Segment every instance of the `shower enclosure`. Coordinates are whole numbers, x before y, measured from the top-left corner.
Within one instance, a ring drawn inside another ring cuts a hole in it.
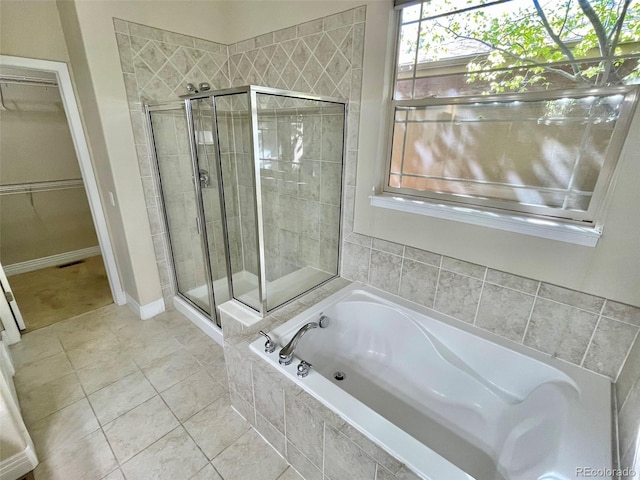
[[[182,101],[146,106],[162,207],[167,230],[176,295],[198,309],[220,327],[215,306],[234,298],[263,315],[336,276],[338,272],[346,103],[340,100],[261,87],[248,86],[185,96]]]

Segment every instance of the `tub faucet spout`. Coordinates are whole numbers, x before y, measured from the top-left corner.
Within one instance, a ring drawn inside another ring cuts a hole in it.
[[[309,322],[299,329],[298,331],[289,342],[289,343],[280,350],[279,355],[279,363],[283,365],[288,365],[292,362],[295,350],[298,342],[303,335],[310,329],[316,328],[320,325],[315,322]]]

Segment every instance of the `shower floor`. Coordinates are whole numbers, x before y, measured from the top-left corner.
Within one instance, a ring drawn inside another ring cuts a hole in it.
[[[274,308],[318,285],[333,277],[335,275],[315,268],[307,266],[273,281],[267,283],[267,293],[269,300],[269,308]],[[237,299],[248,305],[257,305],[258,291],[258,276],[244,270],[234,275],[234,288],[236,292]],[[214,281],[217,306],[230,299],[227,277]],[[202,285],[186,292],[187,296],[191,298],[198,305],[205,306],[209,304],[207,286]]]

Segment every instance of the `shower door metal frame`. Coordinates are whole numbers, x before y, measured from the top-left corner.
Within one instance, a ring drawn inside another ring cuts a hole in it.
[[[190,103],[186,101],[174,101],[153,105],[145,105],[145,113],[152,155],[154,162],[154,172],[157,184],[160,191],[160,206],[168,240],[168,247],[171,258],[171,278],[175,294],[192,306],[209,317],[217,327],[222,328],[217,312],[213,287],[213,280],[210,262],[210,253],[208,247],[208,239],[206,229],[206,222],[203,223],[204,217],[204,208],[198,172],[198,162],[196,154],[197,150],[197,143],[195,143],[195,130],[193,126],[193,114]],[[173,247],[164,197],[155,140],[155,135],[151,118],[151,113],[157,111],[185,111],[191,155],[191,163],[193,176],[194,192],[196,199],[196,221],[205,265],[206,283],[211,312],[207,312],[180,291],[175,268]]]
[[[232,270],[224,200],[224,192],[222,174],[222,162],[218,132],[217,113],[215,98],[246,93],[249,99],[249,114],[251,119],[250,140],[253,165],[252,173],[255,187],[255,200],[254,204],[257,248],[258,252],[258,294],[259,312],[262,318],[275,309],[283,307],[309,291],[302,292],[283,303],[269,310],[267,306],[267,291],[264,238],[264,221],[262,211],[262,190],[259,158],[257,93],[297,99],[331,103],[342,106],[343,110],[343,136],[339,209],[337,271],[335,275],[313,287],[316,288],[330,281],[340,275],[342,248],[343,199],[345,190],[345,182],[347,143],[348,100],[346,99],[253,85],[247,85],[180,96],[180,101],[160,102],[152,106],[144,105],[149,127],[151,131],[150,111],[177,109],[177,105],[183,105],[187,113],[188,125],[194,172],[194,179],[198,178],[197,138],[193,122],[192,101],[210,98],[212,110],[218,168],[217,174],[221,204],[229,296],[255,310],[252,306],[235,297],[233,291]],[[212,316],[216,324],[218,323],[210,264],[208,255],[206,265],[209,276],[208,288],[212,306]],[[198,212],[201,219],[204,219],[204,207],[199,182],[196,182]],[[174,269],[173,275],[174,289],[178,295],[200,310],[203,310],[181,294],[177,287],[177,280]],[[205,223],[202,228],[203,251],[209,253]],[[161,201],[164,218],[166,224],[166,212],[163,197]],[[153,156],[157,167],[157,156],[153,142]],[[156,175],[159,180],[159,173],[156,167]]]
[[[264,224],[262,210],[262,191],[259,159],[257,94],[263,94],[305,100],[332,103],[343,106],[343,147],[339,210],[338,241],[338,253],[337,274],[312,288],[316,288],[328,282],[340,274],[340,269],[342,249],[342,229],[343,199],[344,193],[347,132],[348,100],[344,99],[275,88],[250,85],[238,87],[198,93],[180,96],[185,101],[241,94],[247,94],[249,98],[249,114],[251,118],[250,141],[254,164],[252,171],[255,189],[255,196],[254,209],[256,217],[256,237],[258,253],[258,293],[259,313],[263,318],[272,311],[285,305],[308,292],[308,290],[297,295],[283,303],[269,310],[267,304],[267,288],[265,258],[264,231]],[[232,298],[246,305],[243,301],[233,296]],[[218,153],[220,161],[219,143],[218,145]],[[230,265],[230,256],[226,257]],[[255,310],[251,305],[247,306]],[[219,175],[223,176],[220,170]],[[211,103],[215,105],[215,100]]]

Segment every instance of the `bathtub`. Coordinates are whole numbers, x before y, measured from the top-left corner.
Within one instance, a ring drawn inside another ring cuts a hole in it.
[[[266,353],[262,337],[251,344],[251,349],[285,375],[423,478],[437,480],[548,480],[575,479],[579,467],[612,468],[611,385],[607,379],[489,334],[446,316],[360,284],[351,284],[269,333],[278,345],[274,353]],[[278,363],[278,351],[306,322],[317,321],[322,314],[329,318],[328,327],[309,330],[300,340],[293,363],[284,367]],[[305,379],[295,375],[301,358],[313,365]]]

